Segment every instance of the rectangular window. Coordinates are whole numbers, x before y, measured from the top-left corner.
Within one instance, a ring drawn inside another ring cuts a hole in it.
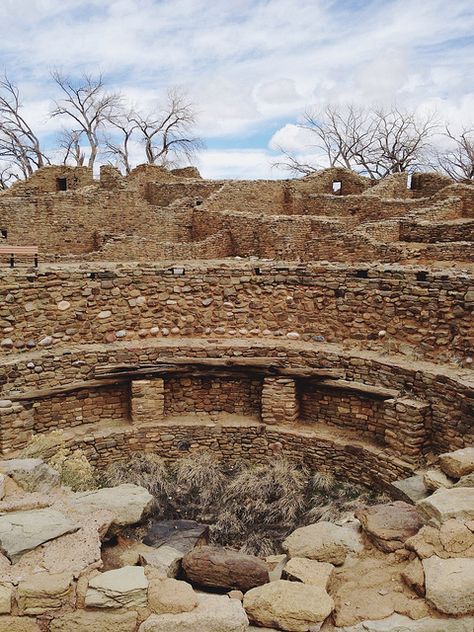
[[[65,178],[58,178],[56,179],[57,191],[67,191],[67,179]]]

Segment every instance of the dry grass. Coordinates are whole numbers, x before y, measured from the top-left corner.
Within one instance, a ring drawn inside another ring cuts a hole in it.
[[[381,497],[361,486],[340,482],[333,476],[324,472],[309,472],[283,459],[259,465],[240,462],[230,469],[223,466],[212,452],[204,451],[183,458],[173,465],[166,464],[162,459],[152,454],[135,453],[126,461],[108,466],[102,481],[107,486],[128,482],[146,487],[155,497],[154,517],[158,519],[191,519],[211,524],[211,542],[240,549],[245,552],[263,556],[278,552],[282,540],[297,527],[322,520],[339,520],[351,515],[357,506],[379,502]]]

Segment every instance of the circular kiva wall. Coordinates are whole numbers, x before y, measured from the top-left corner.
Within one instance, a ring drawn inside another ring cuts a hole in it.
[[[94,323],[80,319],[79,326],[90,332],[92,340],[80,344],[57,337],[55,344],[4,352],[0,366],[0,448],[6,456],[25,446],[31,435],[63,429],[69,447],[80,447],[100,467],[133,451],[153,451],[171,460],[206,446],[228,461],[245,457],[259,462],[279,454],[314,468],[324,468],[350,480],[384,486],[399,478],[411,475],[429,452],[439,453],[473,444],[474,391],[469,370],[427,362],[414,362],[411,357],[382,353],[382,348],[366,351],[321,341],[263,336],[257,341],[240,334],[240,339],[210,338],[132,336],[103,343]],[[144,282],[130,284],[143,295],[152,296]],[[30,293],[30,300],[44,295],[37,289]]]

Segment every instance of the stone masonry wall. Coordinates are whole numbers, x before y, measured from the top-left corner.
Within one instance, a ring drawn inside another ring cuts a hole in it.
[[[451,271],[433,272],[408,268],[268,265],[199,266],[187,264],[168,267],[161,266],[73,269],[43,269],[38,272],[1,270],[0,275],[0,324],[4,337],[0,344],[4,353],[47,347],[55,344],[86,343],[173,336],[232,337],[248,338],[266,336],[312,339],[317,336],[332,342],[360,340],[375,347],[390,344],[412,345],[418,357],[463,361],[472,353],[474,330],[471,310],[474,303],[474,284],[468,273],[461,278]]]
[[[204,412],[209,413],[226,412],[232,414],[255,417],[259,418],[260,414],[262,385],[259,379],[232,377],[227,378],[175,376],[166,378],[164,389],[164,415],[184,415],[188,413],[195,413]]]

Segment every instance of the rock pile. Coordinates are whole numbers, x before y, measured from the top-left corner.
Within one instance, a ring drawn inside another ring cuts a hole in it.
[[[143,487],[128,485],[76,493],[60,487],[56,477],[38,460],[0,462],[2,497],[0,508],[0,632],[274,632],[471,632],[474,628],[474,487],[457,486],[459,481],[474,474],[474,462],[470,449],[441,456],[440,465],[447,481],[434,469],[427,478],[437,481],[434,493],[413,505],[398,501],[358,509],[353,517],[340,524],[321,522],[298,528],[283,541],[286,554],[264,559],[206,544],[207,527],[190,522],[184,536],[173,536],[170,524],[153,523],[147,544],[123,538],[119,532],[146,519],[154,499]]]

